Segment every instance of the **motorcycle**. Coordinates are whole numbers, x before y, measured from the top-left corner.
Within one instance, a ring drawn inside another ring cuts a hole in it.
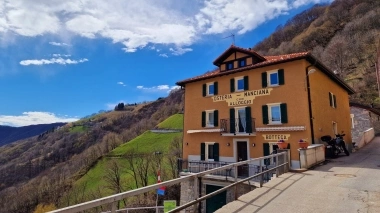
[[[339,154],[344,152],[347,155],[345,156],[349,156],[350,154],[347,149],[343,137],[345,135],[342,131],[342,134],[336,134],[336,136],[337,137],[333,138],[329,135],[322,136],[321,139],[321,140],[325,142],[330,146],[332,147],[332,152],[333,150],[334,157],[338,156]]]

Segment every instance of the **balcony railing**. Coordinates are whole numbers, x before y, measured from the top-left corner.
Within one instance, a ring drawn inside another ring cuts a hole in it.
[[[222,119],[220,120],[221,128],[221,132],[224,133],[235,133],[233,134],[240,133],[254,133],[256,132],[255,125],[255,118],[249,118],[241,117],[243,118],[229,119]]]

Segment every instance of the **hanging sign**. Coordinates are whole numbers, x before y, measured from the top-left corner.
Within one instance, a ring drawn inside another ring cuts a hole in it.
[[[270,93],[273,88],[267,88],[263,89],[255,90],[241,92],[222,95],[218,95],[211,97],[214,103],[215,102],[224,101],[228,103],[228,106],[233,106],[248,105],[252,104],[254,99],[258,96],[261,96],[270,95]]]
[[[262,135],[264,138],[264,140],[278,141],[281,140],[287,141],[288,139],[291,135],[289,134],[264,134]]]

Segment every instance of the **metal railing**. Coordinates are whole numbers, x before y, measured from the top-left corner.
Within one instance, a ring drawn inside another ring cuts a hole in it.
[[[243,118],[229,119],[220,119],[221,132],[224,133],[252,133],[256,132],[255,123],[255,118],[249,118],[241,117]]]
[[[178,207],[173,210],[169,211],[171,213],[180,211],[222,192],[241,183],[255,179],[259,180],[260,188],[265,181],[265,175],[273,173],[277,176],[289,171],[289,161],[287,151],[281,153],[239,162],[230,164],[198,173],[186,175],[186,176],[163,182],[117,194],[105,197],[79,204],[75,205],[52,211],[49,213],[67,213],[78,212],[87,210],[104,205],[111,204],[111,213],[117,213],[117,203],[126,198],[153,191],[161,187],[173,185],[186,181],[196,180],[207,175],[211,175],[224,170],[230,170],[234,171],[234,183],[233,183],[214,192],[198,198],[192,201]],[[238,177],[238,168],[247,164],[251,164],[255,162],[258,163],[259,168],[261,168],[260,172],[242,179]],[[267,167],[264,171],[266,165],[264,163],[268,158],[269,160],[275,164],[272,168]],[[281,158],[283,163],[279,163]]]

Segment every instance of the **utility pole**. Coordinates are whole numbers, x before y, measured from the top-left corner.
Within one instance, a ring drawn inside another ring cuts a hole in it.
[[[375,68],[376,73],[377,85],[379,96],[380,98],[380,84],[379,86],[380,78],[380,47],[379,49],[380,42],[380,38],[379,41],[377,45],[376,57]]]

